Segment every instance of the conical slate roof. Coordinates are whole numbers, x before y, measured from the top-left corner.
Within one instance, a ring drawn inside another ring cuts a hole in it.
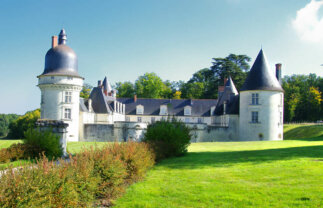
[[[223,115],[223,107],[225,101],[227,105],[226,111],[226,114],[236,114],[238,113],[239,103],[239,95],[237,90],[235,86],[231,77],[230,75],[227,82],[226,82],[224,91],[219,99],[219,100],[216,107],[215,112],[216,115]]]
[[[230,75],[226,83],[224,91],[222,94],[222,95],[219,99],[218,104],[217,102],[217,107],[221,105],[223,105],[223,104],[225,100],[228,104],[234,96],[238,95],[238,92],[232,80],[231,76]]]
[[[261,49],[251,69],[243,86],[241,90],[241,91],[254,90],[260,90],[279,91],[284,91],[278,81],[276,77],[270,71],[263,50]]]

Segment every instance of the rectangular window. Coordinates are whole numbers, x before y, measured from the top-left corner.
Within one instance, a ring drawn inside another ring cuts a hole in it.
[[[203,118],[198,118],[198,123],[203,123]]]
[[[54,79],[54,76],[51,76],[51,79]]]
[[[71,103],[72,97],[72,92],[65,92],[65,103]]]
[[[127,116],[126,119],[127,123],[128,122],[130,121],[130,117]]]
[[[190,118],[185,118],[185,123],[189,123],[190,122]]]
[[[283,112],[280,112],[280,124],[283,124]]]
[[[69,108],[65,108],[64,113],[64,118],[67,119],[71,119],[71,109]]]
[[[252,105],[259,105],[259,94],[257,93],[252,93]]]
[[[73,77],[67,77],[68,80],[73,80]]]
[[[253,111],[251,117],[252,117],[251,120],[252,118],[251,122],[254,123],[258,123],[259,122],[258,117],[258,112],[257,111]]]
[[[142,117],[137,117],[137,121],[140,122],[142,122]]]
[[[154,123],[155,121],[155,117],[151,117],[151,123]]]

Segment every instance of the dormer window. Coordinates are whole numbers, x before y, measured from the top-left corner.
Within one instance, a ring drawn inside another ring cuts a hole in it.
[[[257,93],[252,93],[252,105],[259,105],[259,94]]]
[[[139,115],[143,115],[144,111],[144,106],[142,105],[137,105],[136,108],[136,114]]]
[[[186,116],[190,116],[191,114],[191,108],[192,110],[191,106],[185,106],[184,109],[184,115]]]
[[[160,115],[168,115],[167,105],[161,105],[160,108]]]

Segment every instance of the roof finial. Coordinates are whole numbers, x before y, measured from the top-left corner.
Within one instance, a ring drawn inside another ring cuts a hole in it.
[[[58,44],[64,44],[65,46],[67,38],[64,27],[61,31],[60,31]]]

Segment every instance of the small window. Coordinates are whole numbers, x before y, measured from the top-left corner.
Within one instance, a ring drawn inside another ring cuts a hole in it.
[[[130,117],[128,115],[126,118],[127,123],[128,122],[130,121]]]
[[[203,123],[203,118],[198,118],[198,123]]]
[[[280,124],[283,124],[283,112],[280,112]]]
[[[165,105],[161,105],[160,108],[160,115],[167,115],[168,114],[167,110],[167,106]]]
[[[184,109],[184,115],[191,115],[191,107],[190,106],[186,106]]]
[[[137,117],[137,121],[140,122],[142,122],[142,117]]]
[[[65,108],[64,113],[64,118],[67,119],[71,119],[71,109],[69,108]]]
[[[72,97],[72,92],[65,92],[65,103],[71,103]]]
[[[185,118],[185,123],[189,123],[190,122],[190,118]]]
[[[259,123],[258,116],[258,112],[257,111],[253,111],[251,115],[252,119],[251,117],[251,122],[254,123]]]
[[[136,108],[136,114],[138,115],[142,115],[144,111],[144,106],[140,105],[137,105]]]
[[[151,123],[154,123],[155,121],[155,117],[151,117]]]
[[[41,104],[44,104],[44,94],[41,94]]]
[[[51,76],[52,81],[54,78],[54,76]]]
[[[73,77],[67,77],[68,80],[73,80]]]
[[[259,94],[257,93],[252,93],[252,105],[259,105]]]

